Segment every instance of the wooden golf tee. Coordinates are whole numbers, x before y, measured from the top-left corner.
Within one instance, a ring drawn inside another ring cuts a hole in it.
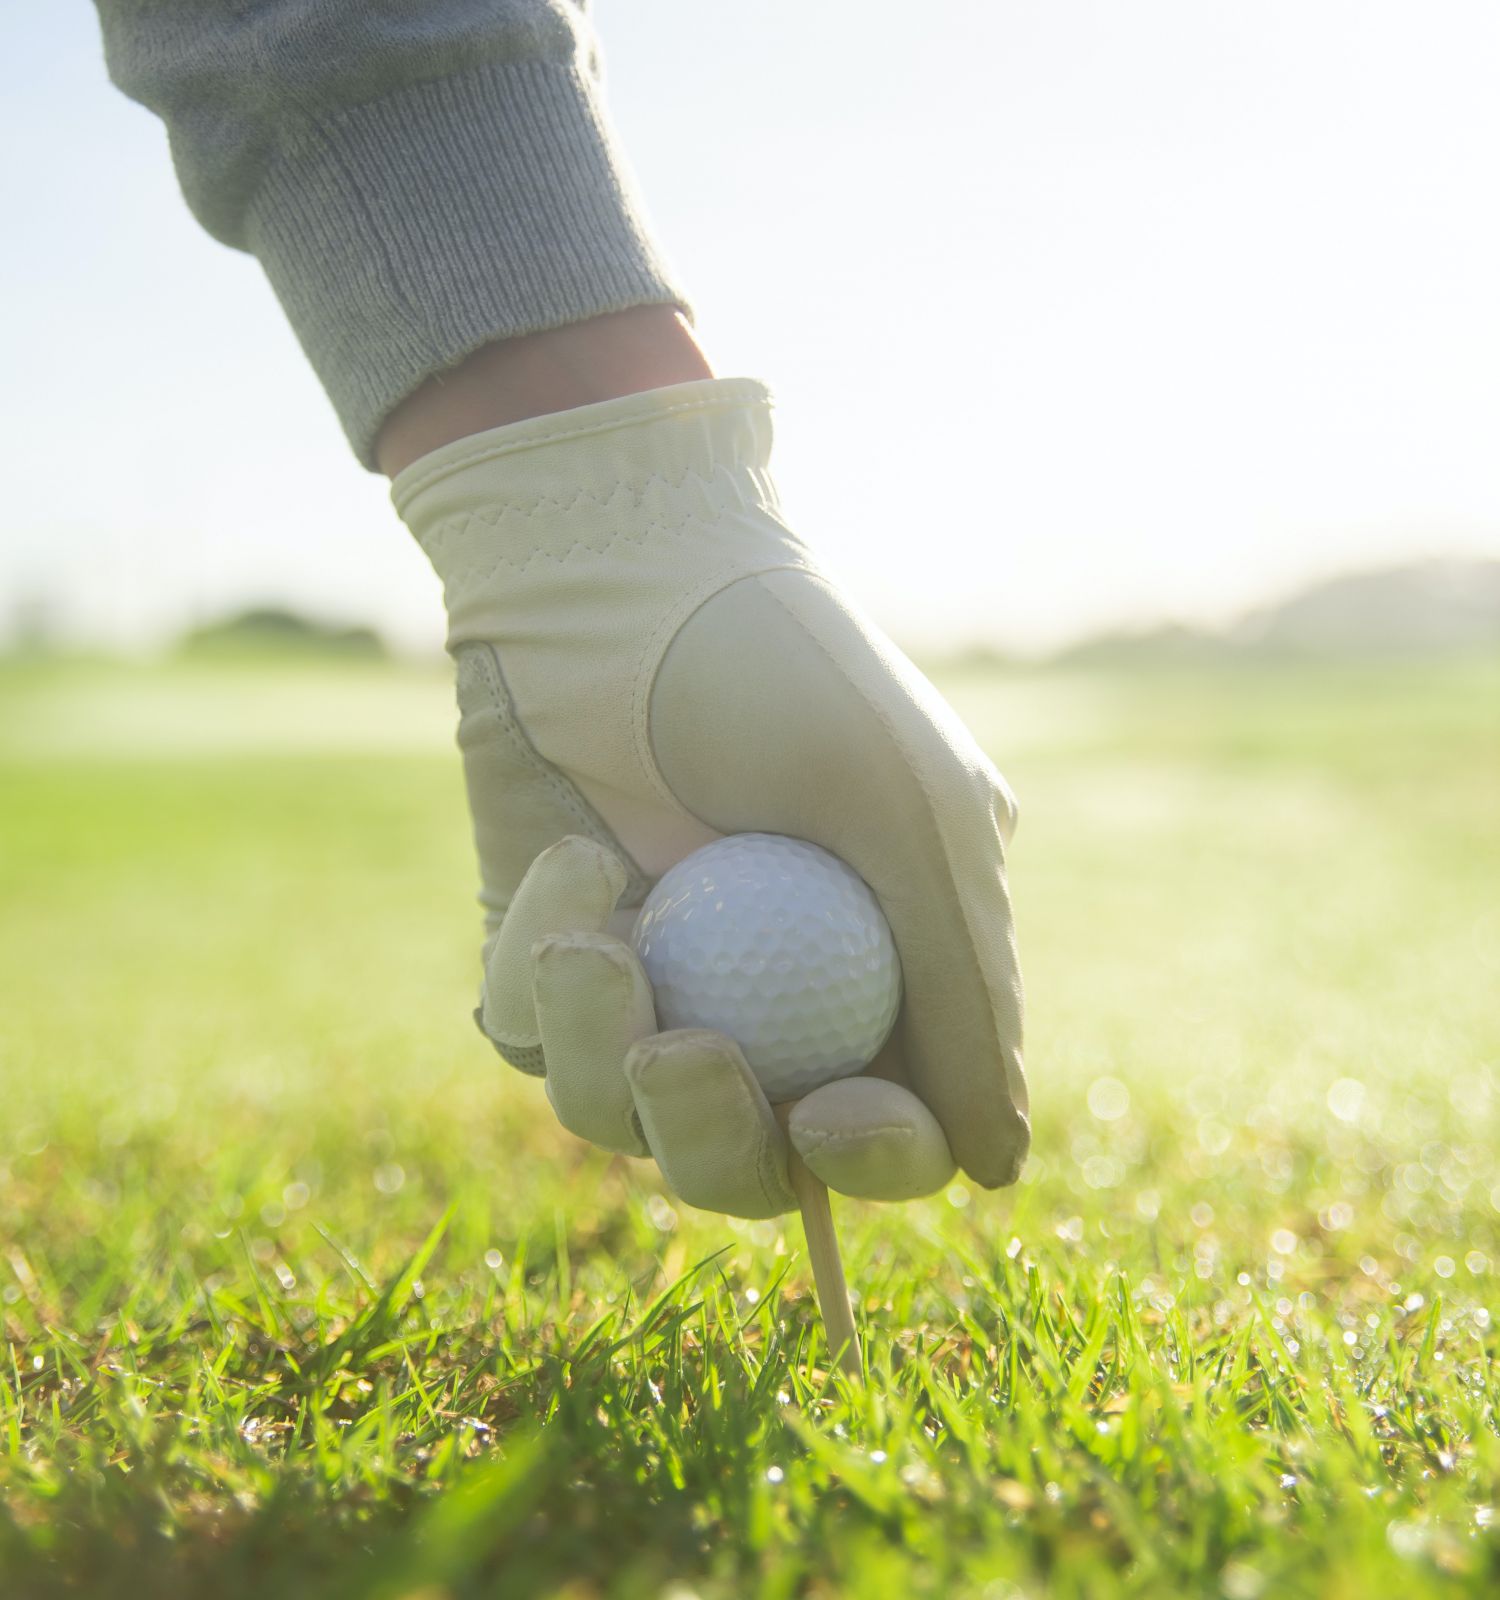
[[[800,1209],[808,1255],[811,1264],[829,1352],[851,1379],[862,1381],[862,1365],[860,1347],[826,1185],[807,1166],[788,1139],[787,1158],[789,1180]],[[785,1130],[794,1101],[774,1107]]]

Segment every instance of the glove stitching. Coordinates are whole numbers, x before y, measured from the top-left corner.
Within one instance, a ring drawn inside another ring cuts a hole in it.
[[[658,520],[648,524],[641,534],[632,534],[617,530],[601,543],[592,543],[585,539],[575,540],[560,552],[534,548],[522,561],[500,554],[486,567],[471,567],[461,575],[470,583],[493,584],[504,572],[513,577],[524,576],[543,563],[558,568],[566,566],[581,552],[597,558],[605,557],[622,544],[644,549],[658,537],[679,541],[709,526],[708,519],[694,515],[682,518],[675,526]]]
[[[589,437],[648,421],[696,412],[733,410],[755,403],[770,411],[775,405],[769,390],[754,380],[715,380],[736,387],[666,405],[658,403],[622,408],[619,415],[591,423],[575,424],[504,441],[494,440],[458,453],[423,470],[418,467],[410,480],[400,485],[397,509],[401,516],[410,501],[444,477],[463,468],[539,446],[569,439]]]
[[[758,1141],[755,1153],[755,1167],[756,1177],[763,1199],[772,1206],[783,1208],[794,1200],[787,1184],[775,1182],[780,1177],[775,1159],[774,1112],[770,1116],[769,1125],[744,1079],[737,1077],[741,1095],[755,1117],[758,1131]]]
[[[909,1124],[900,1123],[883,1126],[866,1127],[855,1129],[798,1129],[800,1137],[794,1141],[800,1147],[806,1142],[811,1142],[813,1149],[820,1150],[831,1144],[857,1142],[868,1138],[896,1134],[910,1138],[916,1133]]]
[[[779,1212],[795,1204],[795,1199],[788,1182],[781,1176],[784,1164],[778,1164],[776,1157],[777,1151],[775,1142],[766,1129],[762,1126],[756,1166],[757,1178],[765,1201]]]
[[[677,493],[693,481],[709,496],[712,511],[720,517],[727,512],[760,512],[782,527],[757,494],[746,494],[728,471],[720,469],[709,477],[690,469],[676,478],[654,472],[641,481],[641,490],[617,506],[618,490],[603,498],[584,489],[566,503],[549,496],[509,501],[492,514],[482,510],[471,511],[435,526],[418,539],[447,583],[460,576],[439,561],[437,553],[457,540],[466,540],[476,525],[494,535],[508,519],[533,520],[543,511],[562,518],[587,505],[619,517],[640,510],[647,500],[647,491],[655,485]],[[679,511],[672,517],[656,517],[639,533],[629,533],[617,525],[610,525],[602,540],[578,537],[558,551],[534,546],[519,560],[503,550],[493,553],[490,565],[466,567],[460,575],[469,581],[494,581],[502,571],[520,576],[541,562],[564,566],[582,549],[601,557],[621,543],[643,548],[657,534],[678,540],[713,526],[709,519],[697,511]]]
[[[738,489],[742,478],[754,479],[751,469],[743,465],[719,462],[706,469],[691,465],[681,468],[677,473],[656,469],[617,480],[603,493],[582,486],[566,500],[549,493],[526,496],[508,492],[491,508],[479,507],[456,515],[466,522],[477,519],[492,526],[512,512],[524,512],[529,515],[542,508],[572,511],[582,504],[611,509],[621,500],[629,508],[638,507],[653,488],[680,490],[692,482],[707,488],[717,483]]]
[[[515,715],[496,648],[487,641],[460,647],[476,662],[490,695],[490,705],[513,749],[546,786],[550,794],[576,826],[578,831],[617,855],[626,871],[626,886],[620,902],[626,906],[640,902],[648,890],[651,879],[570,781],[538,752]]]
[[[473,1009],[472,1016],[478,1030],[506,1064],[524,1075],[540,1078],[545,1078],[545,1066],[541,1046],[507,1046],[490,1034],[483,1024],[482,1005]]]

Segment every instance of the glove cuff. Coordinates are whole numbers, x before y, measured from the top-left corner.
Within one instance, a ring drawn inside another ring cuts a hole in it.
[[[638,488],[661,476],[710,475],[723,471],[765,472],[770,457],[772,394],[765,384],[750,378],[708,378],[662,387],[515,422],[456,440],[420,458],[395,476],[390,492],[396,510],[426,549],[434,528],[448,517],[477,508],[522,511],[545,503],[552,512],[577,499],[612,495],[623,486]]]
[[[757,380],[735,378],[696,380],[532,418],[460,439],[418,460],[396,476],[391,499],[443,580],[451,649],[475,638],[504,639],[515,622],[507,603],[524,588],[530,609],[546,604],[549,589],[577,583],[586,568],[607,572],[622,604],[632,567],[644,579],[644,568],[660,559],[680,561],[682,538],[743,521],[741,513],[771,512],[771,554],[749,549],[741,535],[723,553],[733,564],[750,557],[760,566],[803,560],[804,553],[779,524],[779,510],[768,466],[772,442],[770,391]]]

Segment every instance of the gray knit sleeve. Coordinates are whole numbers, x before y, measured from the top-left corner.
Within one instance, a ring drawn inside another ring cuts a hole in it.
[[[376,433],[391,409],[423,381],[491,341],[642,304],[686,305],[650,235],[602,103],[597,43],[580,0],[167,0],[97,0],[110,76],[124,92],[162,116],[187,203],[212,235],[259,258],[361,461],[372,468]]]

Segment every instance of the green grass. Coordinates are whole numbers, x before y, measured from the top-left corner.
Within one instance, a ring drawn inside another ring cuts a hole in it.
[[[496,1062],[468,1023],[477,943],[468,837],[443,677],[380,666],[6,667],[0,689],[0,1594],[455,1599],[477,1595],[983,1597],[1225,1596],[1225,1600],[1494,1594],[1500,1586],[1496,1286],[1500,1279],[1500,666],[1473,662],[1426,668],[1261,668],[1198,674],[957,676],[944,684],[1022,795],[1013,873],[1030,994],[1036,1155],[1017,1190],[990,1195],[965,1184],[905,1209],[837,1205],[872,1378],[861,1393],[828,1376],[795,1222],[744,1224],[675,1207],[650,1166],[596,1154],[559,1132],[540,1091]]]

